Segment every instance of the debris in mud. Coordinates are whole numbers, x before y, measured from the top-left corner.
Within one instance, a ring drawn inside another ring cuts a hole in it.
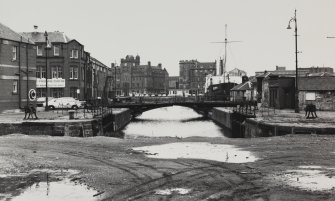
[[[178,188],[170,188],[172,189],[156,190],[155,189],[155,194],[160,195],[170,195],[174,193],[176,193],[182,195],[188,194],[191,190],[192,189]]]

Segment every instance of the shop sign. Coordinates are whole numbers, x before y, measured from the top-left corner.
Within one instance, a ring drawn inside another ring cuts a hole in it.
[[[65,79],[48,79],[48,88],[65,88]],[[46,86],[46,79],[42,78],[44,79],[36,79],[36,88],[45,88]]]

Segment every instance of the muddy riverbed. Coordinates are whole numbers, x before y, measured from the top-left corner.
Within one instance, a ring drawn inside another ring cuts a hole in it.
[[[85,138],[35,136],[17,135],[0,136],[0,200],[16,200],[28,193],[38,185],[42,192],[52,194],[65,194],[69,192],[58,191],[55,183],[46,184],[46,172],[48,172],[49,181],[73,186],[80,185],[79,189],[89,189],[79,195],[85,195],[85,199],[78,200],[258,200],[335,200],[334,180],[335,170],[335,137],[331,136],[303,135],[248,139],[233,139],[218,137],[190,137],[186,138],[172,137],[158,137],[128,136],[124,139],[103,137]],[[173,157],[164,157],[159,153],[160,148],[169,149],[171,144],[179,147],[181,154],[171,152]],[[229,153],[228,158],[241,156],[248,160],[236,163],[227,158],[227,153],[216,152],[220,149],[233,148]],[[213,148],[212,156],[207,158],[199,157],[201,150],[208,146]],[[192,150],[193,143],[201,143],[203,147],[197,150],[197,155],[187,156],[188,150]],[[77,200],[71,198],[62,200]]]

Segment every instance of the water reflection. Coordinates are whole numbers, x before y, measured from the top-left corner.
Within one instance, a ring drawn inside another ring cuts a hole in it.
[[[11,199],[13,201],[29,201],[27,200],[36,201],[46,201],[44,200],[53,201],[93,201],[98,200],[93,197],[96,193],[96,191],[89,189],[85,186],[72,183],[69,179],[65,179],[67,180],[52,182],[41,182],[33,184],[30,188],[27,189],[20,195]]]
[[[251,152],[242,150],[232,145],[218,144],[212,144],[205,142],[182,142],[180,143],[173,143],[160,145],[148,146],[133,148],[133,150],[138,151],[144,152],[148,157],[153,158],[175,159],[180,158],[203,159],[207,160],[211,160],[229,163],[240,163],[253,162],[258,159]]]
[[[46,201],[44,200],[53,201],[96,201],[100,198],[100,194],[96,190],[88,188],[85,184],[80,184],[76,181],[81,178],[75,177],[71,180],[69,176],[80,173],[76,170],[67,170],[35,169],[27,173],[22,175],[22,182],[26,182],[27,185],[23,187],[18,189],[18,192],[13,193],[12,195],[8,195],[6,200],[17,201]],[[9,175],[6,178],[12,177],[17,175]],[[30,177],[34,178],[32,184]]]
[[[172,137],[178,137],[180,138],[193,136],[216,137],[221,137],[225,136],[230,135],[229,131],[223,130],[220,126],[216,125],[213,121],[198,114],[194,111],[192,109],[178,106],[174,106],[172,107],[168,107],[156,109],[145,112],[125,127],[123,131],[126,135],[135,135],[155,137],[161,137],[165,136]]]

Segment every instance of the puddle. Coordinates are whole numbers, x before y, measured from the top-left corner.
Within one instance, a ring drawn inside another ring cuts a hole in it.
[[[16,182],[21,182],[21,187],[12,188],[7,194],[3,194],[7,199],[5,200],[18,201],[26,201],[30,200],[39,201],[60,201],[58,200],[67,201],[97,201],[99,193],[83,184],[80,184],[76,181],[81,178],[76,177],[72,179],[69,176],[77,174],[80,172],[76,170],[62,170],[40,169],[35,169],[25,173],[4,175],[0,175],[6,181],[2,181],[13,185]]]
[[[298,170],[290,170],[286,172],[284,176],[284,180],[288,185],[302,189],[306,190],[317,191],[321,191],[330,190],[334,189],[335,185],[335,178],[333,178],[326,176],[325,172],[321,170],[316,170],[316,169],[321,166],[301,166],[306,169]]]
[[[172,189],[156,190],[155,189],[155,194],[160,195],[172,195],[170,194],[175,193],[183,195],[188,194],[191,190],[192,189],[178,188],[172,188]]]
[[[86,186],[82,185],[75,184],[68,179],[62,181],[52,182],[42,182],[36,183],[31,186],[18,196],[11,199],[11,201],[28,201],[26,200],[43,201],[47,200],[50,201],[60,201],[58,200],[67,201],[91,201],[98,200],[93,197],[97,192],[93,190],[87,188]]]
[[[306,169],[320,169],[323,167],[319,166],[315,166],[311,165],[312,166],[299,166],[299,168]]]
[[[212,144],[204,142],[187,142],[183,143],[173,143],[161,145],[148,146],[142,147],[132,148],[136,151],[141,151],[145,153],[148,157],[155,158],[173,159],[182,158],[201,159],[217,161],[231,163],[240,163],[253,162],[257,160],[258,158],[254,156],[251,152],[242,150],[231,145],[217,144]]]

